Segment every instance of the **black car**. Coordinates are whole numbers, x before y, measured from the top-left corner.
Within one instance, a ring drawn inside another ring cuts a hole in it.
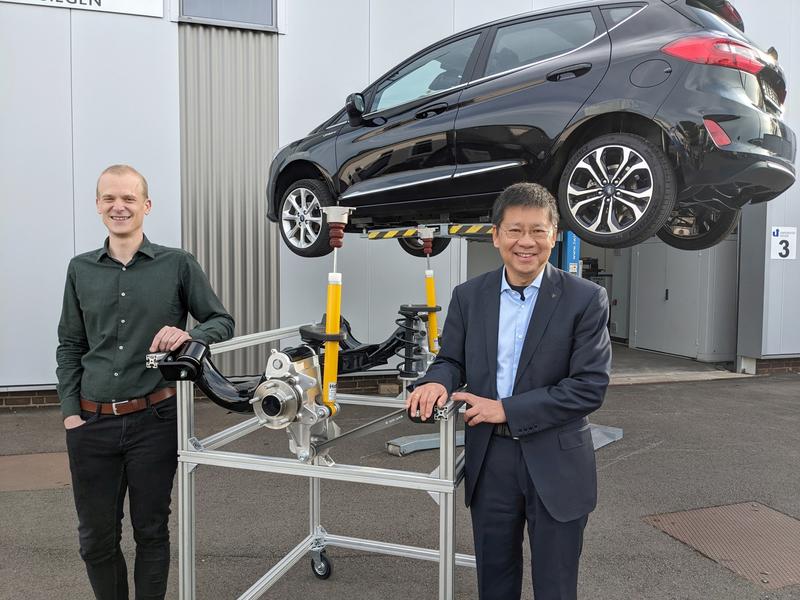
[[[305,137],[279,150],[271,165],[267,190],[269,219],[279,222],[281,234],[290,249],[301,256],[320,256],[330,251],[321,207],[333,203],[355,207],[348,231],[431,223],[471,223],[488,221],[492,202],[504,187],[520,181],[538,181],[557,195],[562,224],[593,245],[615,248],[634,245],[656,234],[674,247],[696,250],[714,245],[734,229],[743,204],[773,199],[794,183],[795,136],[782,119],[787,86],[774,49],[761,51],[744,35],[742,19],[727,0],[644,0],[633,2],[588,2],[503,19],[456,34],[417,53],[359,93],[349,95],[345,107]],[[419,252],[415,239],[400,241],[409,252]],[[449,239],[436,239],[435,251],[442,251]]]

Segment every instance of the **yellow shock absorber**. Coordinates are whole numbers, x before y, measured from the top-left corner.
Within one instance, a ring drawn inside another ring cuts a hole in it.
[[[437,317],[437,312],[430,312],[428,315],[427,327],[429,351],[434,354],[438,353],[439,347],[439,339]],[[426,269],[425,274],[425,285],[427,306],[432,307],[436,307],[436,298],[434,272],[430,269]]]
[[[336,390],[338,374],[339,341],[325,341],[323,384],[323,404],[330,409],[332,416],[336,414]],[[341,297],[342,277],[341,273],[334,272],[328,274],[326,318],[326,334],[340,334]]]

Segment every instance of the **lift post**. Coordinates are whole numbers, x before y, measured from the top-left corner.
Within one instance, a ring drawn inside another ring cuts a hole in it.
[[[572,232],[567,230],[558,233],[556,250],[551,257],[551,264],[570,274],[574,275],[581,276],[580,255],[580,239]]]

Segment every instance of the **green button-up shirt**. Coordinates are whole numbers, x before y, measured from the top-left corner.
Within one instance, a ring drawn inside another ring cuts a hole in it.
[[[109,256],[107,239],[103,248],[74,257],[69,264],[58,334],[57,364],[58,392],[64,417],[80,414],[80,397],[100,402],[110,402],[141,397],[167,385],[159,370],[145,368],[145,356],[156,333],[165,325],[186,329],[187,314],[191,314],[200,324],[189,331],[191,338],[211,343],[229,339],[233,334],[234,322],[217,297],[196,259],[186,251],[153,244],[145,237],[141,246],[127,266]]]

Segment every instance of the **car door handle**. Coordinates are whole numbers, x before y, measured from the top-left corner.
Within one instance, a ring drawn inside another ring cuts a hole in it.
[[[556,70],[549,73],[546,75],[547,80],[555,82],[577,78],[587,73],[591,70],[592,66],[590,63],[581,63]]]
[[[428,106],[427,106],[415,114],[416,119],[423,119],[431,117],[440,114],[448,109],[448,103],[440,103]]]

